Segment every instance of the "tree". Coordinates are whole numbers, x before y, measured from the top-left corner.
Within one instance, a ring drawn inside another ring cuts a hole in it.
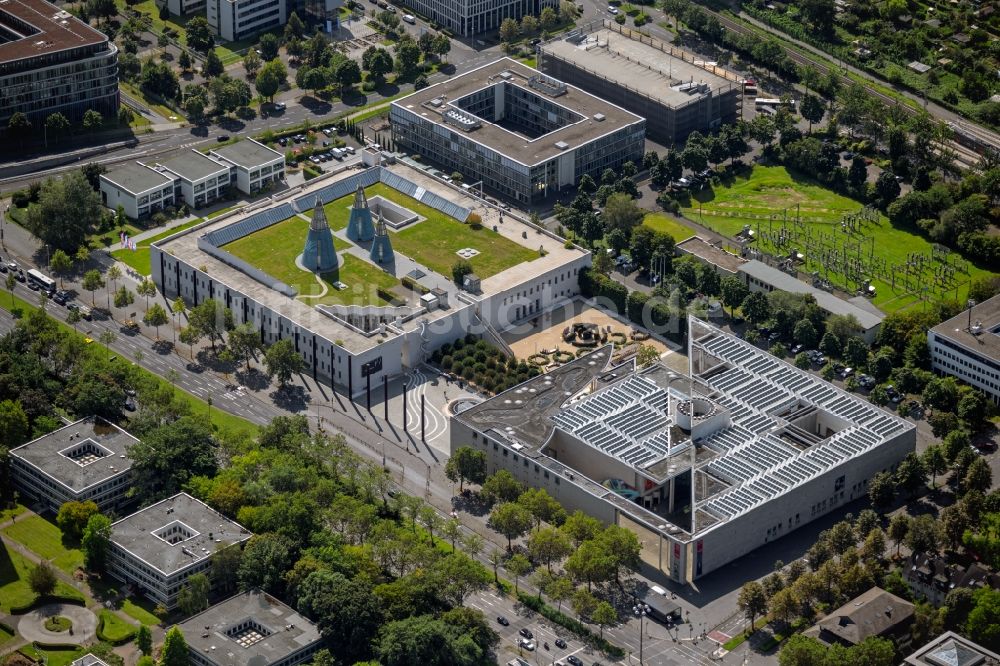
[[[532,565],[523,554],[517,553],[507,560],[504,566],[509,573],[514,576],[515,582],[515,596],[518,592],[518,584],[519,578],[527,574],[532,569]]]
[[[188,72],[192,67],[192,61],[191,57],[186,49],[182,49],[180,53],[178,60],[178,64],[182,72]]]
[[[499,35],[501,42],[508,44],[513,43],[519,37],[520,31],[520,27],[517,22],[517,21],[511,18],[507,18],[502,21],[499,30]]]
[[[738,598],[738,606],[748,620],[750,634],[755,630],[755,621],[758,616],[766,614],[767,610],[767,599],[765,595],[764,590],[760,583],[756,581],[749,581],[742,586]]]
[[[453,482],[460,482],[460,493],[464,488],[464,481],[481,484],[486,481],[486,456],[484,452],[475,450],[467,446],[462,446],[457,449],[448,460],[445,470],[446,477]]]
[[[255,354],[262,349],[262,342],[260,336],[259,329],[251,323],[247,322],[235,328],[229,333],[228,342],[228,347],[237,359],[244,362],[247,370],[250,371],[250,363]]]
[[[435,36],[432,45],[432,52],[443,62],[445,61],[445,57],[451,51],[451,40],[447,35],[439,34]]]
[[[99,225],[102,215],[102,208],[99,195],[91,188],[89,183],[80,171],[73,171],[58,179],[48,179],[43,183],[39,192],[37,204],[27,210],[26,228],[55,250],[60,249],[67,253],[73,253],[81,244],[84,238],[91,234]]]
[[[885,209],[895,200],[899,197],[900,191],[900,186],[894,174],[889,171],[882,171],[876,180],[874,189],[874,193],[876,201],[881,208]]]
[[[91,571],[102,571],[106,564],[107,554],[110,546],[111,528],[111,520],[103,514],[97,513],[90,517],[83,531],[81,542],[81,548],[84,554],[84,566]]]
[[[166,631],[161,651],[160,666],[190,666],[189,650],[185,639],[179,627],[175,625]]]
[[[1000,649],[1000,591],[986,587],[976,591],[973,595],[974,606],[969,613],[965,625],[965,635],[974,636],[975,640],[989,649],[994,650]]]
[[[64,132],[70,128],[70,121],[60,112],[55,112],[46,116],[45,123],[45,128],[46,132],[45,136],[47,145],[48,134],[50,133],[55,137]]]
[[[156,339],[159,340],[158,333],[159,326],[166,324],[169,320],[166,310],[158,303],[154,303],[146,312],[143,318],[144,324],[154,326]]]
[[[770,599],[769,604],[772,617],[786,627],[791,619],[797,616],[800,602],[792,588],[784,588],[776,592]]]
[[[552,572],[552,563],[560,561],[571,553],[573,548],[569,537],[561,531],[552,527],[546,527],[536,531],[529,537],[527,546],[533,560],[544,563],[548,572]]]
[[[22,136],[30,131],[32,124],[26,115],[22,112],[19,111],[12,114],[8,121],[8,128],[11,132],[11,135]]]
[[[0,402],[0,446],[13,448],[26,442],[31,432],[27,415],[21,403],[17,401],[7,399]],[[2,469],[2,459],[0,459],[0,469]]]
[[[362,61],[364,69],[368,71],[375,80],[376,84],[380,85],[384,80],[385,75],[389,73],[393,70],[393,62],[390,53],[383,48],[371,46],[362,54]]]
[[[84,114],[82,121],[83,127],[87,130],[93,132],[103,127],[104,119],[101,113],[93,109],[88,109]]]
[[[293,341],[286,339],[282,339],[271,345],[266,351],[264,357],[267,372],[269,379],[277,376],[280,388],[284,388],[294,375],[302,371],[304,364],[303,359],[295,349]]]
[[[205,61],[202,70],[202,75],[207,79],[221,76],[224,72],[224,66],[215,49],[211,48],[207,53]]]
[[[125,308],[134,303],[135,298],[133,293],[124,286],[124,285],[114,292],[113,302],[115,307],[120,309]]]
[[[406,40],[398,43],[396,47],[395,68],[398,75],[403,79],[407,79],[413,76],[416,71],[420,56],[420,49],[413,40]]]
[[[208,52],[214,45],[214,38],[211,30],[206,18],[202,16],[196,16],[188,21],[185,26],[186,40],[188,47],[192,48],[203,53]]]
[[[622,193],[616,193],[609,196],[605,204],[602,219],[608,231],[620,230],[629,235],[634,228],[643,222],[644,213],[629,195]]]
[[[464,633],[464,629],[427,613],[391,622],[382,627],[374,646],[378,662],[383,666],[409,666],[413,664],[444,664],[467,665],[484,663],[485,651],[474,639],[471,633]]]
[[[821,122],[825,112],[825,106],[821,100],[815,95],[808,94],[803,97],[800,107],[800,112],[805,119],[809,122],[809,132],[811,135],[813,123]]]
[[[28,578],[28,584],[31,589],[37,596],[42,597],[49,595],[53,592],[57,583],[57,578],[55,573],[50,564],[46,561],[42,561],[29,571]]]
[[[852,161],[848,174],[848,184],[857,192],[862,192],[868,177],[867,165],[863,156],[856,154]]]
[[[185,416],[159,426],[145,434],[141,441],[131,447],[128,454],[132,461],[132,471],[136,480],[137,498],[149,502],[171,496],[181,491],[192,478],[199,476],[214,476],[217,468],[215,453],[216,448],[212,436],[211,426],[202,418]]]
[[[989,465],[982,457],[977,457],[968,468],[962,480],[962,489],[964,493],[975,492],[980,492],[984,493],[988,492],[992,484],[992,473]]]
[[[199,336],[207,336],[210,340],[214,352],[216,347],[215,343],[217,339],[221,341],[225,332],[233,328],[233,319],[231,310],[223,307],[221,303],[212,299],[207,299],[190,310],[188,318],[189,325]]]
[[[457,287],[461,287],[465,276],[474,272],[471,263],[463,258],[453,264],[452,269],[452,275],[454,282]]]
[[[237,573],[240,589],[244,591],[257,588],[273,594],[278,594],[283,588],[284,575],[292,563],[288,540],[283,536],[271,533],[255,535],[248,541],[243,553]],[[300,589],[300,605],[302,593]]]
[[[532,526],[532,514],[517,502],[503,502],[495,507],[491,512],[488,521],[488,526],[508,538],[508,551],[512,550],[512,539],[522,537]]]
[[[72,538],[77,540],[81,538],[84,529],[91,516],[99,512],[97,504],[89,499],[83,502],[69,501],[61,505],[56,518],[56,523],[62,532]]]
[[[600,601],[597,605],[591,615],[591,620],[600,626],[600,636],[603,640],[603,631],[605,627],[609,627],[615,625],[619,619],[616,611],[612,605],[606,601]]]
[[[925,514],[912,519],[907,533],[904,539],[905,544],[914,552],[937,553],[941,540],[942,534],[940,524],[930,515]]]
[[[135,639],[137,648],[139,649],[142,655],[147,656],[152,655],[153,642],[150,627],[144,624],[140,624]]]
[[[740,305],[745,301],[749,294],[748,288],[744,282],[734,276],[725,276],[720,283],[720,291],[723,304],[730,308],[730,315],[734,316],[735,307]]]
[[[895,480],[899,487],[907,493],[912,495],[917,490],[925,485],[927,473],[926,469],[921,458],[914,453],[911,452],[904,457],[896,471]]]
[[[362,78],[361,74],[361,70],[357,62],[351,59],[345,59],[338,64],[334,70],[334,78],[339,88],[340,95],[343,96],[345,90],[360,82]]]
[[[744,300],[742,304],[742,308],[744,316],[751,325],[756,326],[768,319],[770,315],[770,307],[766,295],[762,292],[751,292]]]
[[[210,585],[208,577],[203,572],[190,576],[178,594],[178,605],[183,613],[189,616],[200,612],[208,607],[208,597],[210,589]]]
[[[819,350],[825,355],[831,358],[840,358],[842,352],[842,348],[840,338],[834,333],[828,330],[822,337],[819,344]]]
[[[639,347],[635,357],[637,367],[642,368],[649,367],[660,360],[660,352],[653,346],[648,344],[644,344]]]
[[[259,95],[273,102],[273,97],[285,84],[287,80],[287,70],[284,64],[280,60],[276,59],[265,64],[257,77],[255,81],[255,87]]]
[[[278,58],[280,45],[280,41],[278,37],[272,33],[265,33],[259,40],[259,47],[261,57],[264,61],[271,62]]]
[[[103,288],[105,285],[104,281],[99,271],[94,269],[88,271],[84,274],[81,286],[86,290],[92,292],[92,305],[96,305],[95,300],[94,292],[99,289]]]
[[[258,53],[256,49],[250,48],[247,52],[243,59],[243,64],[249,78],[254,78],[260,70],[263,65],[263,61]]]
[[[507,470],[501,469],[486,479],[482,485],[481,493],[490,503],[503,502],[515,502],[524,490],[524,486],[514,478],[512,474]]]
[[[926,471],[932,475],[932,486],[936,488],[936,476],[947,470],[948,464],[942,445],[936,444],[931,444],[924,452],[922,460]]]
[[[957,416],[973,431],[979,431],[982,427],[986,420],[988,415],[989,403],[984,393],[974,389],[970,389],[964,393],[958,402],[957,409]]]
[[[289,41],[290,38],[301,39],[305,33],[305,25],[297,13],[293,11],[288,17],[285,27],[285,41]]]

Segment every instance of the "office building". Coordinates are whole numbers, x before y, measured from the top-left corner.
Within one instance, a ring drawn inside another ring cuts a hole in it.
[[[285,160],[284,155],[250,138],[246,138],[235,143],[211,150],[209,154],[219,162],[231,166],[230,182],[235,184],[240,191],[252,195],[271,184],[278,184],[285,179]]]
[[[42,0],[6,0],[0,4],[0,132],[6,131],[10,117],[17,112],[25,113],[35,127],[42,127],[47,116],[58,111],[72,121],[79,121],[87,110],[94,109],[107,118],[115,118],[119,107],[118,74],[118,50],[114,43],[104,34],[81,21],[68,12]]]
[[[928,343],[933,370],[940,374],[953,376],[982,391],[996,404],[1000,404],[1000,294],[982,303],[973,305],[958,315],[928,330]]]
[[[907,657],[903,662],[903,666],[1000,666],[1000,655],[987,649],[975,642],[952,631],[948,631],[934,639]]]
[[[554,79],[507,57],[421,90],[393,102],[389,113],[395,142],[426,160],[462,174],[465,183],[481,182],[483,187],[505,197],[530,205],[577,183],[585,173],[598,181],[604,169],[619,169],[626,161],[641,163],[645,138],[645,119],[621,108]]]
[[[178,153],[156,164],[157,169],[174,175],[175,200],[182,201],[194,209],[201,208],[221,198],[230,185],[236,185],[230,179],[230,166],[222,163],[194,149]]]
[[[538,62],[541,71],[646,118],[646,131],[651,138],[666,146],[683,142],[692,131],[698,131],[704,134],[738,118],[743,87],[738,76],[701,57],[646,35],[640,35],[609,20],[595,22],[537,46]]]
[[[526,486],[543,488],[569,511],[578,509],[605,522],[633,530],[642,544],[641,558],[649,568],[676,582],[689,583],[867,494],[868,482],[878,473],[895,469],[906,454],[916,449],[914,425],[699,319],[688,317],[689,375],[679,374],[659,364],[634,372],[631,365],[612,367],[610,344],[452,416],[450,432],[452,450],[469,445],[486,453],[488,474],[505,468]]]
[[[312,655],[322,646],[322,638],[315,624],[274,597],[258,589],[239,594],[212,606],[177,625],[185,637],[193,666],[293,666],[311,660]]]
[[[155,4],[158,9],[165,5],[170,15],[176,17],[205,12],[206,8],[206,0],[155,0]]]
[[[113,523],[108,560],[108,573],[125,584],[135,587],[151,600],[169,609],[176,607],[178,594],[188,579],[193,575],[206,572],[211,566],[211,557],[216,551],[232,546],[238,546],[251,537],[250,533],[238,524],[186,493],[181,493],[144,508]]]
[[[138,440],[117,426],[96,416],[79,420],[11,450],[9,454],[11,479],[21,495],[39,502],[46,509],[56,513],[63,503],[70,501],[94,501],[103,512],[115,512],[127,501],[126,494],[132,485],[131,462],[127,452]]]
[[[209,25],[223,40],[234,41],[246,39],[267,30],[283,26],[287,19],[285,0],[207,0],[206,14]]]
[[[430,21],[460,36],[470,36],[497,29],[505,18],[519,20],[525,15],[539,16],[543,8],[549,7],[555,10],[559,9],[558,0],[402,0],[402,4],[411,8]]]
[[[131,219],[145,218],[167,207],[175,205],[175,195],[174,176],[136,162],[122,164],[110,172],[100,174],[100,189],[102,205],[114,210],[121,204],[127,217]]]

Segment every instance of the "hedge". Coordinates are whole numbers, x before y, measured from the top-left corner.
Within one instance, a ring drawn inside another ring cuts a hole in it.
[[[422,294],[426,294],[430,292],[430,289],[414,280],[414,279],[407,275],[401,278],[401,283],[408,288],[414,291],[416,291]]]
[[[376,289],[377,295],[384,300],[386,300],[391,306],[398,307],[405,305],[405,301],[399,299],[396,295],[382,287],[378,286]]]
[[[543,616],[547,619],[575,633],[582,639],[600,650],[609,657],[618,660],[624,658],[626,653],[622,648],[611,643],[593,632],[581,622],[549,606],[539,597],[519,592],[518,599],[527,607]]]

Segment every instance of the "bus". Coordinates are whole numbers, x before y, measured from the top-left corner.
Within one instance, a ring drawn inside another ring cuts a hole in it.
[[[26,272],[28,281],[36,285],[42,290],[51,295],[56,289],[56,281],[35,269],[30,269]]]
[[[787,107],[790,111],[794,112],[796,108],[796,104],[794,100],[783,101],[782,99],[774,98],[765,98],[757,97],[755,100],[755,109],[759,111],[765,108],[776,110],[781,107]]]

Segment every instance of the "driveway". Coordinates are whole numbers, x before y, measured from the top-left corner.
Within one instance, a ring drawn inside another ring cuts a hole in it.
[[[51,644],[83,644],[91,640],[95,637],[98,620],[97,616],[85,607],[67,604],[50,604],[31,611],[20,619],[17,629],[19,634],[27,641]],[[54,632],[46,629],[44,625],[47,618],[58,615],[68,618],[72,623],[71,632]]]

